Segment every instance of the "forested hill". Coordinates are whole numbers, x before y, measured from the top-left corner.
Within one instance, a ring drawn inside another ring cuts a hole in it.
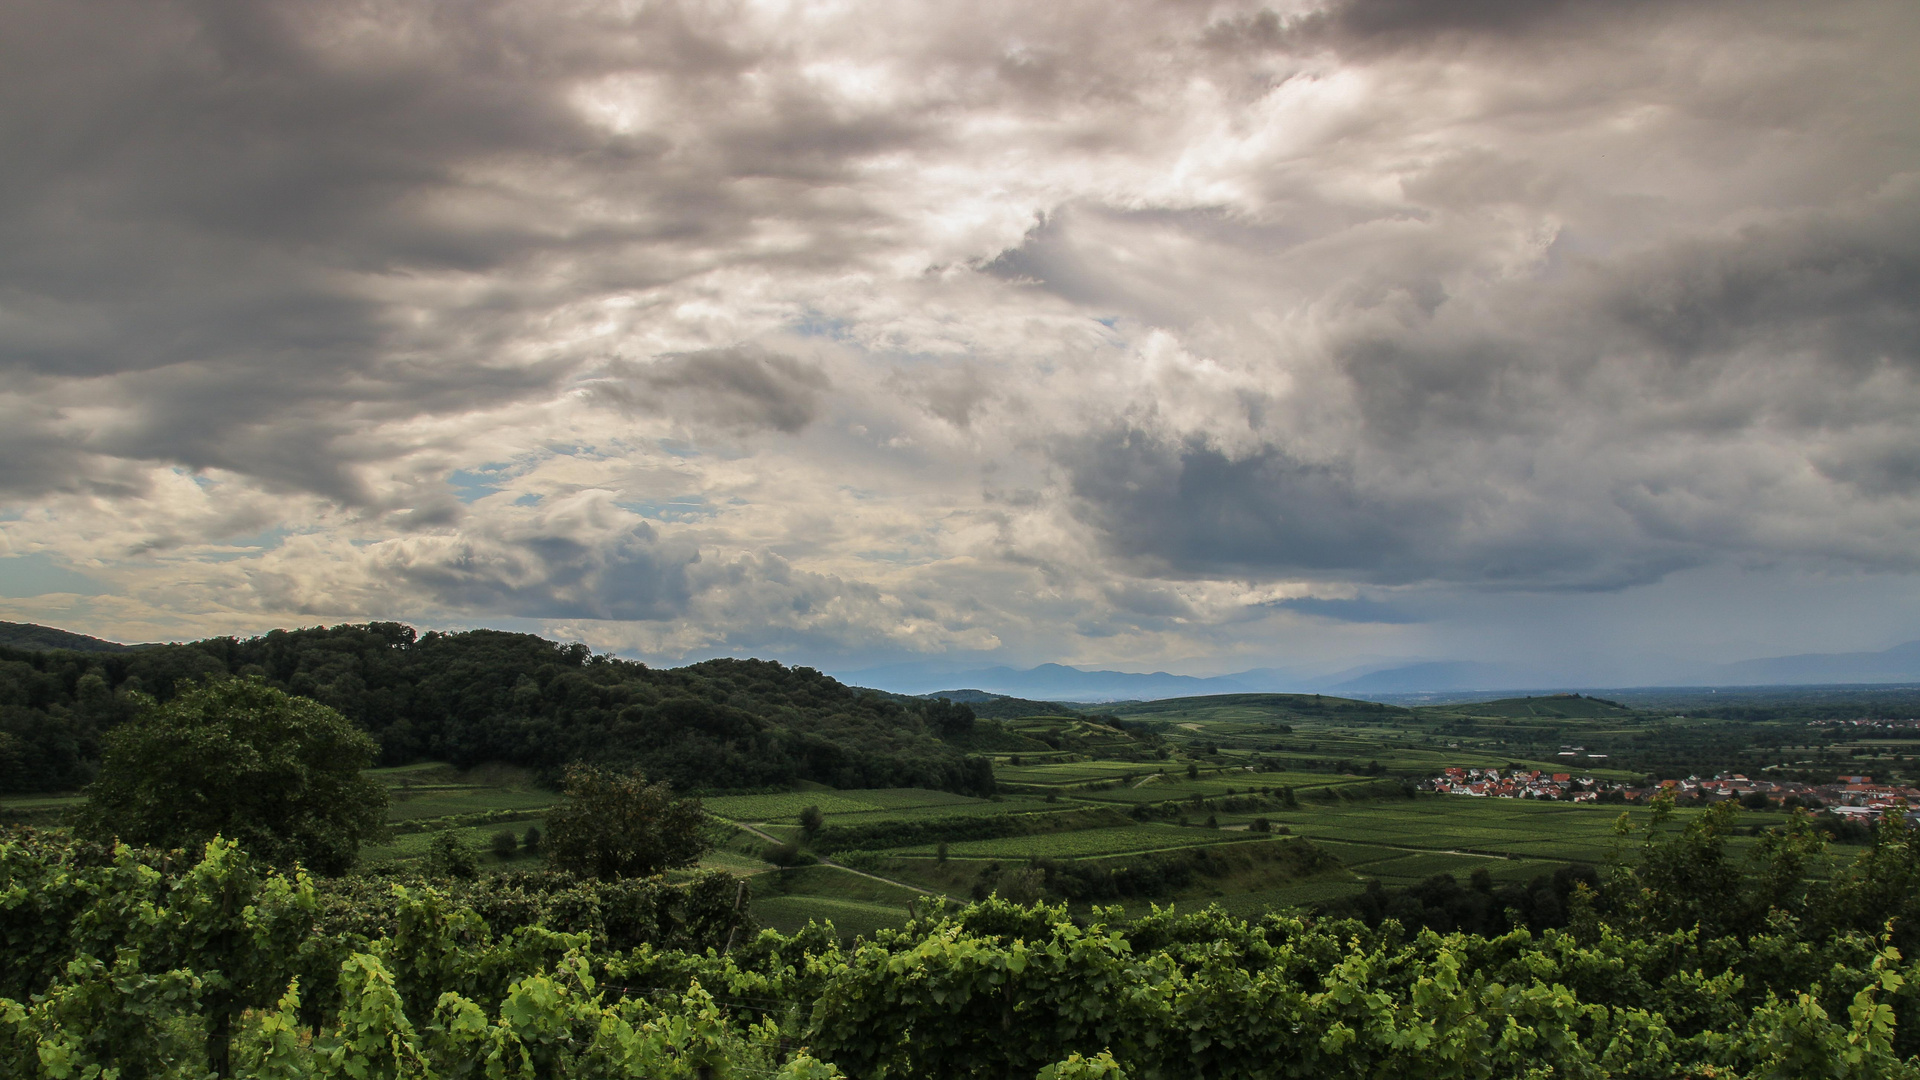
[[[30,651],[65,650],[88,652],[124,652],[142,647],[122,644],[41,625],[0,621],[0,647]]]
[[[1037,701],[976,690],[938,691],[918,697],[927,700],[941,699],[968,706],[977,717],[985,719],[1016,719],[1032,716],[1054,716],[1079,717],[1083,712],[1057,702]]]
[[[0,792],[72,789],[90,777],[103,733],[139,706],[135,690],[164,700],[193,680],[206,675],[259,675],[280,688],[319,700],[363,726],[379,740],[386,765],[429,759],[464,765],[499,760],[552,772],[575,760],[637,765],[685,790],[760,788],[811,780],[839,787],[919,786],[983,794],[993,789],[990,763],[965,755],[940,737],[963,738],[972,725],[972,712],[945,702],[904,703],[844,685],[816,671],[757,660],[714,660],[675,669],[657,669],[529,635],[485,630],[420,635],[400,623],[376,623],[269,633],[252,639],[222,638],[115,653],[0,649]]]

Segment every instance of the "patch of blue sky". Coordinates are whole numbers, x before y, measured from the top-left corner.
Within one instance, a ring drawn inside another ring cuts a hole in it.
[[[701,456],[701,452],[690,443],[680,440],[663,438],[656,441],[661,451],[672,456],[689,459]]]
[[[512,505],[519,506],[534,506],[539,504],[542,500],[542,496],[530,493],[520,496],[512,501]]]
[[[463,503],[470,503],[497,493],[501,484],[510,479],[518,470],[512,463],[487,463],[472,469],[455,470],[448,474],[447,483]]]
[[[624,501],[615,504],[650,520],[675,523],[704,520],[714,517],[720,512],[703,496],[691,495],[656,500]]]
[[[849,328],[851,324],[845,320],[830,317],[817,312],[809,311],[799,319],[788,324],[788,329],[799,336],[844,341],[849,337]]]
[[[293,535],[293,530],[283,527],[272,527],[248,536],[231,540],[199,555],[200,562],[226,562],[261,554],[280,546],[288,536]]]
[[[63,565],[44,552],[0,558],[0,598],[27,598],[53,594],[104,595],[111,592],[110,587],[84,574]]]

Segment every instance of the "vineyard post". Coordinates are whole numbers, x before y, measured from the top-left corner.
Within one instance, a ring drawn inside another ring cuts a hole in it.
[[[728,954],[736,940],[741,923],[741,910],[746,898],[748,890],[747,882],[744,878],[739,880],[735,899],[732,910],[731,924],[727,941],[722,951],[723,955]]]

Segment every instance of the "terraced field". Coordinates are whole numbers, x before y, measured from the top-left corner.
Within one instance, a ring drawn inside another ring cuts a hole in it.
[[[950,857],[993,859],[1057,858],[1062,859],[1096,857],[1264,839],[1261,835],[1152,824],[1094,829],[1041,835],[954,842],[949,845]],[[920,844],[898,850],[903,855],[929,855],[937,852],[936,844]]]
[[[954,808],[985,804],[992,805],[988,801],[951,793],[924,789],[905,788],[901,789],[858,789],[835,791],[826,790],[722,797],[703,800],[703,805],[709,812],[733,821],[764,822],[795,818],[808,807],[816,806],[827,815],[870,813],[936,807]]]
[[[1191,799],[1195,795],[1207,798],[1254,794],[1277,794],[1282,787],[1291,786],[1300,794],[1315,788],[1344,786],[1368,783],[1375,778],[1325,773],[1251,773],[1236,769],[1189,781],[1182,771],[1131,782],[1100,790],[1077,790],[1071,793],[1076,799],[1125,804],[1154,803]]]
[[[1167,770],[1167,765],[1157,763],[1093,760],[1025,765],[996,764],[995,779],[1003,784],[1047,786],[1073,785],[1101,781],[1123,781],[1136,780]]]

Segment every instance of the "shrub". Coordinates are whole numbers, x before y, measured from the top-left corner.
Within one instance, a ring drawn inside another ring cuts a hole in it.
[[[427,861],[428,871],[431,876],[470,879],[476,877],[478,872],[478,855],[458,830],[447,829],[436,833],[430,842]]]

